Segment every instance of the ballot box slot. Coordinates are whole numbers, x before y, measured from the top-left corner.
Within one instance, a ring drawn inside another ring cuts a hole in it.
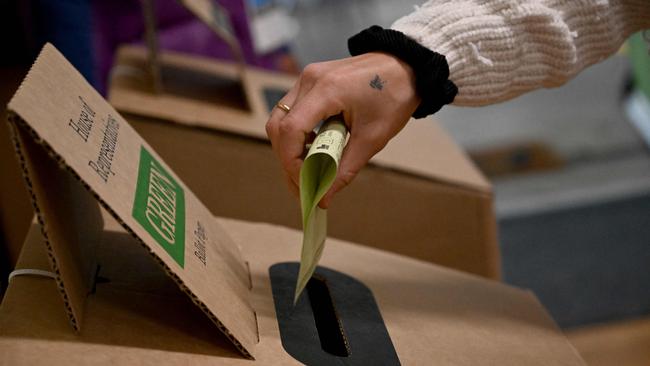
[[[285,351],[295,359],[307,365],[314,366],[338,364],[352,365],[400,365],[399,359],[381,314],[380,310],[370,289],[359,280],[347,274],[321,266],[317,267],[305,290],[294,305],[293,300],[296,281],[299,270],[299,262],[285,262],[272,265],[269,269],[273,297],[282,345]]]
[[[307,292],[314,317],[315,324],[317,329],[321,346],[323,350],[334,355],[342,357],[347,357],[350,353],[349,345],[346,338],[342,322],[338,315],[331,296],[326,279],[318,275],[314,275],[307,284]]]

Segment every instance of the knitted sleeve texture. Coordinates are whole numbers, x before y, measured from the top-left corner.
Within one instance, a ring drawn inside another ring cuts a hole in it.
[[[616,52],[629,35],[639,30],[650,28],[650,0],[430,0],[408,15],[396,21],[391,27],[405,34],[422,45],[445,56],[449,67],[449,78],[458,88],[458,93],[453,101],[453,105],[476,106],[502,102],[539,87],[556,87],[569,80],[586,67],[602,60]]]

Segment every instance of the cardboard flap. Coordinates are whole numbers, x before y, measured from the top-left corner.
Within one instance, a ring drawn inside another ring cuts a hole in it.
[[[83,78],[52,45],[47,44],[8,106],[19,135],[24,140],[32,140],[51,157],[49,169],[58,164],[80,180],[83,185],[159,263],[173,280],[240,350],[245,356],[252,357],[254,346],[258,341],[256,318],[249,302],[249,274],[238,247],[194,195],[137,133]],[[56,210],[64,207],[74,210],[78,207],[61,198],[51,209]],[[45,232],[52,230],[59,224],[48,220],[49,215],[41,215]],[[60,256],[58,247],[65,247],[66,241],[51,237],[50,241],[59,242],[51,248]],[[26,150],[26,144],[20,144],[21,158],[33,155]],[[41,170],[46,163],[33,164],[31,174]],[[43,201],[37,195],[34,200],[37,206]]]
[[[97,267],[96,250],[103,224],[103,220],[96,200],[84,189],[78,181],[58,167],[56,162],[52,161],[45,150],[38,145],[26,130],[13,128],[12,133],[14,142],[18,149],[21,164],[30,194],[33,198],[33,206],[40,223],[49,260],[71,324],[77,332],[81,328],[86,297],[92,286]]]

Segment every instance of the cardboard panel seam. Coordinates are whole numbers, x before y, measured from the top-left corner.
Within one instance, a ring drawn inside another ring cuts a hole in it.
[[[475,212],[476,216],[475,219],[477,223],[480,234],[479,237],[488,238],[495,243],[484,248],[485,250],[484,256],[490,259],[487,262],[488,267],[487,272],[491,273],[493,279],[500,280],[501,278],[501,263],[500,248],[498,242],[498,229],[493,220],[486,220],[486,217],[493,218],[494,216],[484,214],[485,211],[492,212],[493,193],[489,193],[490,198],[487,203],[476,199],[478,208]]]
[[[64,167],[67,172],[71,173],[76,180],[83,185],[86,190],[91,193],[97,201],[155,260],[184,293],[187,294],[195,305],[200,308],[217,327],[235,346],[246,357],[250,359],[255,359],[218,319],[198,297],[191,291],[187,287],[181,279],[161,260],[159,256],[150,249],[144,243],[135,233],[93,189],[81,179],[81,177],[71,168],[66,164],[64,159],[51,148],[51,146],[40,137],[36,131],[32,128],[15,113],[10,112],[9,119],[13,122],[12,131],[12,138],[18,149],[17,151],[21,166],[25,175],[26,181],[35,211],[48,248],[48,255],[50,258],[53,269],[57,275],[57,284],[63,297],[68,315],[75,330],[79,331],[79,327],[72,311],[64,285],[58,273],[57,264],[51,252],[52,250],[48,242],[46,224],[35,197],[22,151],[19,143],[17,139],[18,128],[22,128],[26,130],[41,147],[45,149],[49,156],[55,160],[60,167]],[[259,327],[256,327],[256,335],[259,343]],[[255,316],[256,324],[258,318]]]
[[[443,184],[456,189],[463,191],[477,194],[484,198],[493,199],[493,192],[487,192],[468,184],[464,184],[451,180],[447,180],[442,178],[427,176],[412,172],[406,169],[401,169],[382,165],[382,164],[375,163],[371,160],[368,166],[388,172],[395,172],[410,178],[416,179],[439,184]]]

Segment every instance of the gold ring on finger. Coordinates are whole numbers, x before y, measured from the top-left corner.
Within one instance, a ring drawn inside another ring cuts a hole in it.
[[[291,107],[289,105],[282,103],[281,104],[280,102],[276,104],[276,107],[288,113],[289,111],[290,113]]]

